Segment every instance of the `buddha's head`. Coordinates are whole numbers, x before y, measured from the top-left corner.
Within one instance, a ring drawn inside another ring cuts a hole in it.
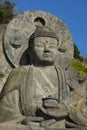
[[[31,57],[31,61],[29,61],[33,63],[31,64],[40,65],[53,65],[55,61],[57,55],[59,43],[59,39],[53,30],[52,31],[49,27],[43,26],[42,27],[38,27],[35,31],[30,38],[29,43],[29,49]]]

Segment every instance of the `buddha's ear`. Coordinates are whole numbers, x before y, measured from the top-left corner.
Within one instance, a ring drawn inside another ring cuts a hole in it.
[[[61,52],[66,52],[67,50],[66,46],[60,45],[62,46],[59,46],[58,50]]]

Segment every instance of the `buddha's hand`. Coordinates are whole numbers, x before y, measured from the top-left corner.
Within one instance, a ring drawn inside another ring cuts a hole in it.
[[[43,117],[29,117],[31,116],[27,117],[24,119],[23,119],[21,123],[24,125],[30,125],[31,122],[35,123],[37,123],[35,122],[40,123],[44,120]]]
[[[58,101],[50,99],[52,100],[49,99],[49,102],[47,98],[47,100],[43,101],[43,105],[44,106],[40,107],[39,108],[40,113],[43,113],[43,115],[53,118],[57,119],[61,119],[65,118],[68,114],[68,111],[66,105],[62,103],[60,104],[59,105]]]

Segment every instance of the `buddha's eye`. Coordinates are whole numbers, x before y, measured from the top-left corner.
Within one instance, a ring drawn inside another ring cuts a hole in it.
[[[42,48],[40,47],[44,47],[44,44],[40,43],[36,44],[35,43],[35,47]]]
[[[57,44],[51,44],[50,43],[49,48],[57,48]]]

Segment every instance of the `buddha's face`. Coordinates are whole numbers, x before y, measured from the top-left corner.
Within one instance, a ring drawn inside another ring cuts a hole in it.
[[[33,54],[34,62],[38,64],[46,65],[50,65],[54,64],[58,50],[58,40],[54,38],[48,37],[36,37],[33,42]]]

